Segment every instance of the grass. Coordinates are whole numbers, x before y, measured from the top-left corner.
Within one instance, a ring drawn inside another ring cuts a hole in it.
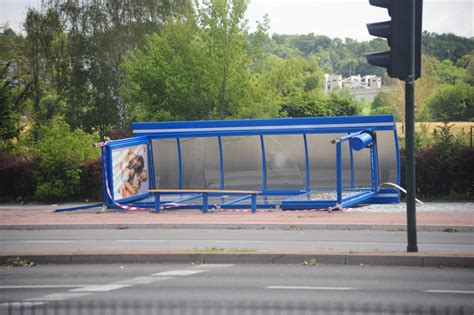
[[[455,136],[464,136],[469,139],[470,132],[470,128],[474,126],[474,122],[449,122],[448,126],[449,125],[453,125],[451,130]],[[443,127],[445,123],[441,122],[415,122],[415,131],[420,132],[425,131],[432,135],[434,134],[434,131],[440,129],[437,127]],[[402,122],[396,122],[397,128],[400,135],[404,135],[404,127]]]

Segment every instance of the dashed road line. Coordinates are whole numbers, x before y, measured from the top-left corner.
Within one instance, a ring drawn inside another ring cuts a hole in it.
[[[268,286],[264,288],[266,289],[270,289],[285,290],[334,290],[338,291],[351,290],[357,290],[357,288],[347,287],[332,287],[302,286]]]
[[[20,241],[18,242],[31,243],[71,243],[75,241],[71,240],[23,240],[25,241]]]
[[[474,294],[474,291],[460,290],[426,290],[423,292],[432,293],[440,293],[457,294]]]
[[[102,285],[91,285],[69,290],[69,292],[107,292],[124,288],[132,286],[131,284],[106,284]]]
[[[24,302],[8,302],[0,303],[0,307],[5,308],[5,307],[10,308],[24,308],[37,306],[46,304],[46,302],[31,302],[28,301]]]
[[[153,276],[187,276],[204,272],[209,271],[207,270],[192,270],[186,269],[188,270],[174,270],[168,271],[152,274],[150,275]]]
[[[202,265],[197,265],[192,267],[192,268],[197,269],[203,268],[208,269],[214,269],[230,267],[234,266],[234,264],[200,264]]]
[[[67,292],[63,293],[56,293],[37,297],[33,298],[24,299],[23,302],[29,302],[34,301],[32,302],[38,301],[42,302],[61,301],[73,298],[82,297],[87,296],[85,295],[89,295],[92,293],[80,293],[76,292],[72,293],[70,292]]]
[[[61,301],[79,297],[83,297],[98,292],[107,292],[124,288],[131,287],[135,285],[140,285],[149,284],[158,281],[169,280],[178,277],[188,276],[210,271],[206,269],[214,269],[235,266],[232,264],[205,264],[192,267],[194,269],[173,270],[156,273],[150,275],[117,281],[109,284],[93,285],[40,285],[2,286],[0,288],[11,289],[44,288],[75,288],[63,293],[57,293],[31,298],[25,299],[19,302],[12,302],[0,303],[0,307],[31,307],[45,304],[52,301]]]
[[[143,277],[138,277],[130,279],[113,282],[116,284],[123,284],[136,285],[140,285],[149,284],[154,282],[172,279],[175,277],[159,277],[145,276]]]
[[[85,286],[84,284],[75,284],[77,285],[70,284],[66,284],[64,285],[2,285],[1,284],[0,289],[46,289],[65,288],[74,288],[78,287]]]

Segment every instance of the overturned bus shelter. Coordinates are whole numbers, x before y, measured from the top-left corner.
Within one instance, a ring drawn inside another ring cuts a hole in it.
[[[397,132],[394,117],[390,115],[375,116],[336,117],[172,122],[138,122],[132,124],[134,137],[106,142],[103,148],[104,203],[109,207],[127,209],[135,207],[153,208],[158,212],[163,209],[202,209],[205,213],[209,209],[236,209],[279,208],[284,210],[307,209],[345,208],[364,203],[399,203],[399,193],[391,188],[383,188],[381,184],[386,182],[400,184],[400,163]]]

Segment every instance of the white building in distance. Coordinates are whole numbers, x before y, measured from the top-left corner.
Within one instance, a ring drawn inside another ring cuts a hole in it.
[[[325,83],[324,87],[325,93],[328,93],[335,89],[340,89],[343,87],[342,82],[342,75],[337,75],[333,74],[329,75],[330,74],[326,74],[324,75],[325,79]]]
[[[375,75],[367,75],[362,77],[359,75],[354,75],[344,79],[343,80],[342,75],[328,74],[324,74],[325,82],[324,89],[325,93],[328,93],[335,89],[345,89],[356,90],[360,89],[365,90],[371,90],[378,89],[382,88],[382,78]]]

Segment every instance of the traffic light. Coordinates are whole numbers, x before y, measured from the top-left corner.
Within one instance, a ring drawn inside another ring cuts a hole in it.
[[[409,65],[410,51],[410,35],[412,23],[410,1],[415,1],[415,79],[419,78],[421,74],[421,35],[422,13],[422,0],[369,0],[371,5],[388,9],[388,12],[392,19],[389,21],[366,24],[370,35],[386,38],[390,47],[390,51],[370,53],[366,56],[369,64],[386,68],[390,77],[405,80],[410,73]]]

